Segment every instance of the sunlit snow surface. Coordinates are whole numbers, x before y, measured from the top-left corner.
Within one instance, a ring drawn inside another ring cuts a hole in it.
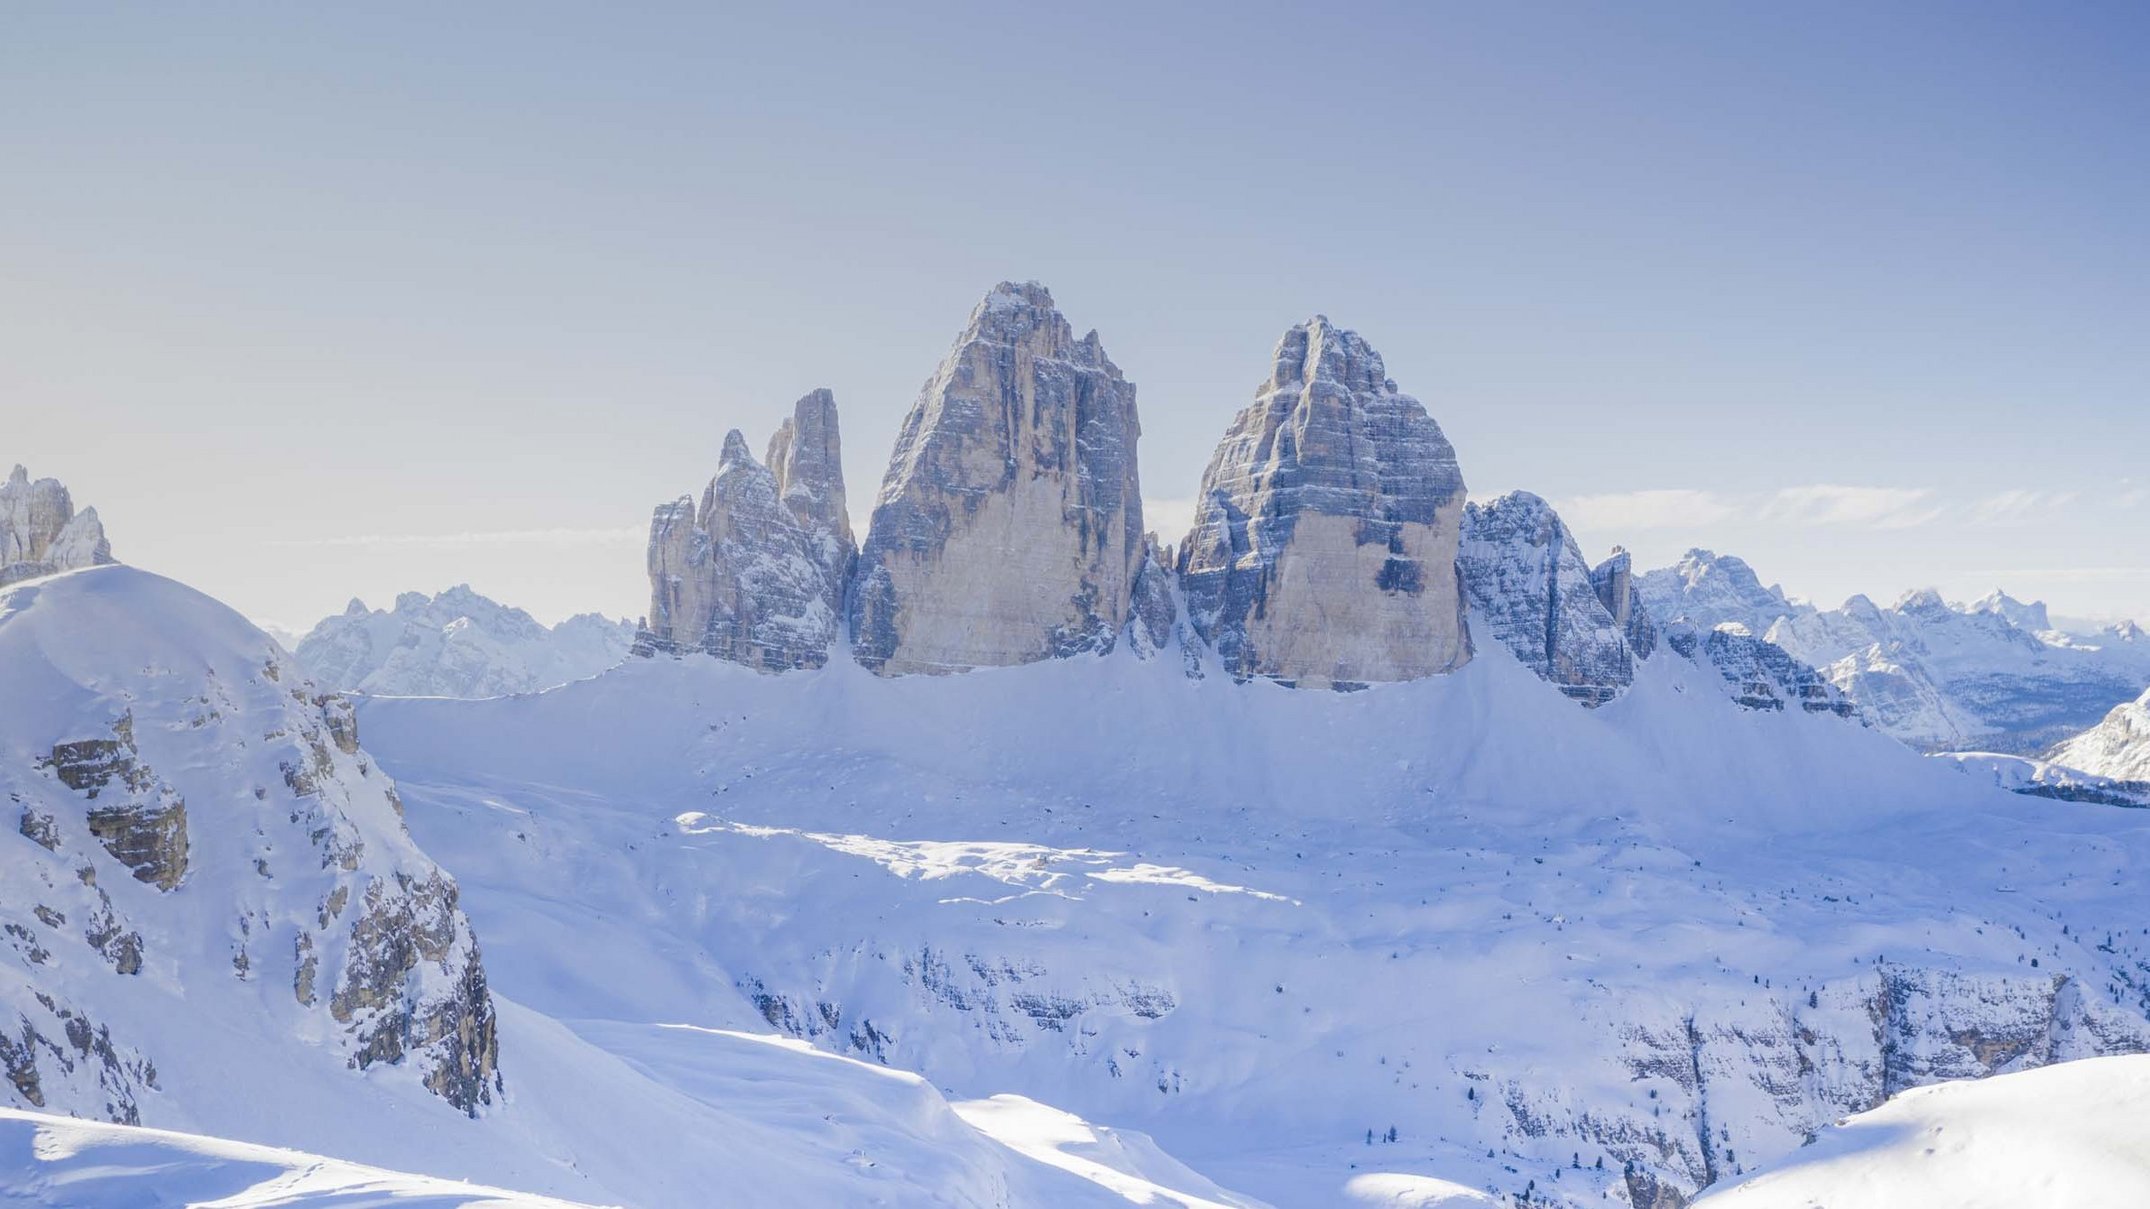
[[[121,1126],[0,1108],[0,1203],[78,1209],[141,1209],[145,1206],[202,1206],[207,1209],[578,1209],[573,1203],[460,1182],[395,1172],[300,1152],[155,1129]]]
[[[866,1063],[917,1072],[972,1125],[1046,1166],[1138,1203],[1462,1204],[1486,1189],[1581,1205],[1619,1194],[1622,1137],[1724,1181],[1795,1150],[1810,1132],[1881,1099],[1890,1070],[1941,1078],[1972,1059],[1948,1038],[2007,1034],[2058,1002],[2072,1015],[2031,1048],[1979,1044],[1995,1070],[2078,1056],[2143,1032],[2150,816],[2008,794],[1842,720],[1733,709],[1710,674],[1663,656],[1620,702],[1586,712],[1492,649],[1451,677],[1345,695],[1181,678],[1178,659],[1097,658],[959,676],[877,680],[839,660],[823,672],[766,676],[704,658],[639,662],[541,696],[484,702],[374,701],[362,713],[364,743],[399,780],[417,840],[460,877],[496,988],[697,1100],[732,1094],[725,1053],[695,1057],[706,1030],[779,1031]],[[1907,1056],[1874,1013],[1884,985],[1906,990]]]
[[[1896,1209],[1903,1206],[1946,1206],[1950,1209],[2026,1209],[2045,1205],[2073,1209],[2139,1209],[2150,1201],[2150,1057],[2140,1055],[2086,1060],[1982,1081],[1953,1083],[1910,1090],[1873,1111],[1859,1114],[1822,1132],[1814,1144],[1701,1201],[1697,1209]]]

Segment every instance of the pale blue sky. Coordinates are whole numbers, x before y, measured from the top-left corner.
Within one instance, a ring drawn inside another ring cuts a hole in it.
[[[1713,5],[760,6],[602,11],[596,6],[136,9],[11,5],[0,17],[0,459],[63,478],[105,515],[121,557],[194,582],[259,618],[301,626],[347,599],[464,581],[539,614],[642,611],[641,537],[651,505],[705,482],[728,426],[760,443],[795,396],[825,384],[839,397],[854,506],[863,518],[900,418],[979,295],[1001,278],[1039,278],[1140,386],[1144,490],[1170,540],[1224,424],[1249,398],[1281,329],[1318,311],[1365,334],[1454,439],[1474,493],[1528,487],[1563,504],[1593,557],[1618,540],[1656,563],[1695,543],[1740,553],[1792,591],[1828,601],[1931,584],[1967,596],[1999,583],[2075,614],[2150,613],[2150,10],[2136,4]]]

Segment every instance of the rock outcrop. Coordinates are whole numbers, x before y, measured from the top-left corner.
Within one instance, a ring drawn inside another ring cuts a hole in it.
[[[494,1013],[471,924],[458,907],[455,883],[411,842],[394,787],[361,748],[349,703],[315,689],[271,639],[228,609],[171,581],[118,565],[0,589],[0,798],[20,839],[0,850],[0,1101],[125,1122],[138,1121],[163,1070],[201,1070],[192,1040],[242,1030],[261,1046],[262,1063],[329,1061],[326,1070],[381,1068],[376,1077],[409,1079],[474,1117],[500,1093]],[[198,1082],[172,1095],[233,1094]]]
[[[1686,620],[1665,627],[1666,646],[1681,656],[1714,668],[1722,677],[1734,701],[1748,709],[1781,711],[1789,707],[1812,713],[1829,713],[1848,718],[1857,714],[1856,704],[1816,669],[1794,657],[1772,642],[1756,637],[1737,622],[1727,622],[1705,630]]]
[[[110,546],[94,507],[76,512],[68,489],[55,478],[30,480],[24,466],[16,465],[0,488],[0,585],[68,570],[114,562]]]
[[[1470,600],[1491,631],[1489,636],[1511,650],[1524,664],[1572,698],[1592,707],[1614,699],[1633,682],[1634,657],[1623,626],[1603,603],[1575,539],[1546,500],[1527,492],[1513,492],[1484,504],[1470,503],[1466,509],[1457,565]]]
[[[1143,549],[1135,388],[1108,358],[1095,331],[1077,339],[1043,286],[1002,283],[984,299],[903,424],[857,565],[848,611],[857,661],[879,674],[952,672],[1111,649],[1125,624]]]
[[[1360,337],[1318,317],[1287,332],[1275,350],[1272,375],[1231,425],[1203,477],[1194,528],[1181,549],[1178,568],[1192,626],[1214,647],[1230,674],[1319,688],[1407,680],[1453,670],[1470,658],[1463,597],[1454,568],[1466,493],[1453,448],[1424,408],[1387,378],[1382,358]]]
[[[756,461],[738,430],[727,433],[717,473],[705,489],[698,509],[688,496],[658,508],[653,516],[648,558],[652,597],[646,631],[637,637],[638,654],[702,652],[767,671],[822,666],[838,635],[844,588],[856,550],[846,510],[836,406],[831,392],[819,389],[800,399],[769,443],[765,462]]]
[[[1590,580],[1601,604],[1621,629],[1635,658],[1646,659],[1656,650],[1660,637],[1659,629],[1634,584],[1631,555],[1624,548],[1615,546],[1609,557],[1591,570]]]

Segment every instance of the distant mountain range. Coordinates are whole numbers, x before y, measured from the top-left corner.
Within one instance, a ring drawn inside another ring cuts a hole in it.
[[[583,613],[547,628],[522,610],[499,604],[461,584],[431,596],[416,592],[400,594],[391,610],[371,610],[355,598],[342,614],[325,618],[294,643],[293,651],[308,676],[328,689],[382,695],[409,695],[475,698],[537,691],[601,672],[625,658],[636,628],[631,623]]]

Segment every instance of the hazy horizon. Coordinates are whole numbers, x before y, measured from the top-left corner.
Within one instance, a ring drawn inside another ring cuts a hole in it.
[[[542,618],[644,612],[643,544],[651,506],[702,489],[733,426],[757,449],[799,394],[835,390],[855,520],[863,527],[900,419],[980,296],[999,279],[1039,279],[1138,385],[1150,526],[1177,541],[1213,445],[1263,377],[1277,335],[1316,312],[1364,334],[1453,440],[1474,497],[1527,488],[1555,502],[1593,559],[1620,543],[1650,567],[1704,545],[1823,605],[1931,586],[1958,600],[2000,587],[2072,618],[2150,617],[2150,151],[2150,98],[2131,70],[2150,33],[2143,9],[1843,4],[1779,12],[1706,6],[1385,9],[1377,21],[1252,5],[1230,20],[1130,7],[1051,16],[1003,9],[574,12],[567,10],[133,12],[125,23],[60,6],[15,9],[0,56],[0,139],[12,176],[0,218],[0,463],[59,478],[104,517],[120,559],[190,582],[257,619],[300,631],[357,595],[376,607],[461,582]]]

